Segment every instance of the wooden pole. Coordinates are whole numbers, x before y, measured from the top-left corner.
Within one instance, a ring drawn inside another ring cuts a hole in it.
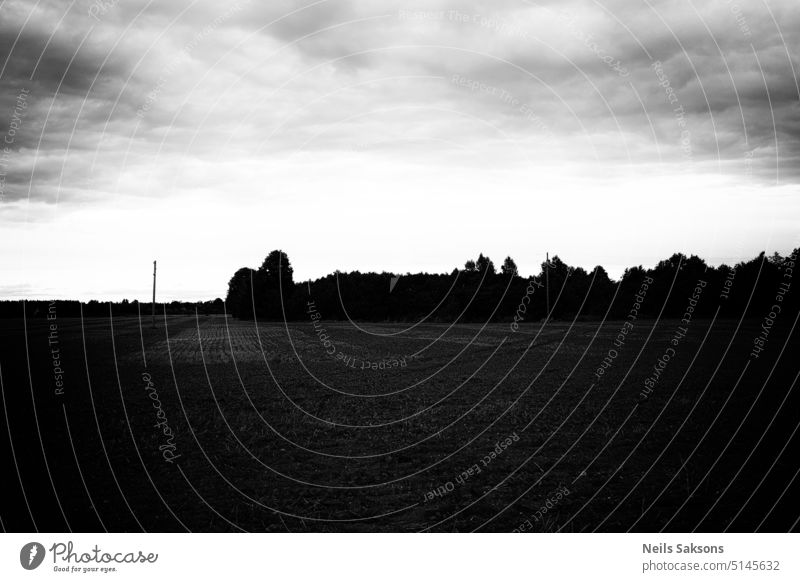
[[[153,285],[152,306],[152,327],[155,328],[155,312],[156,290],[156,262],[154,259],[153,263],[154,267],[153,276]]]
[[[545,276],[546,280],[546,322],[549,318],[550,314],[549,287],[549,252],[547,252],[546,255]]]

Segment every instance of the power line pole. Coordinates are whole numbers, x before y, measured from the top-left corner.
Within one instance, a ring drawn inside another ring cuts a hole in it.
[[[153,264],[154,268],[153,273],[153,284],[152,307],[152,327],[154,328],[156,327],[155,322],[155,312],[156,290],[156,262],[154,259]]]
[[[550,269],[549,260],[549,252],[547,252],[546,255],[545,273],[546,283],[546,322],[549,318],[550,314],[549,287],[549,267]]]

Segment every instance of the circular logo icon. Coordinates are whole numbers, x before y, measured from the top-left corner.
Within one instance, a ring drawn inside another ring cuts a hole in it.
[[[20,552],[20,562],[23,568],[27,570],[32,570],[41,565],[45,557],[45,549],[43,545],[37,542],[30,542],[23,546]]]

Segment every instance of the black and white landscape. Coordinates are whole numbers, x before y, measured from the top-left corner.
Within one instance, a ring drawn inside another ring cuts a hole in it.
[[[254,2],[100,0],[72,2],[24,0],[0,2],[0,456],[3,478],[0,527],[6,532],[797,532],[800,292],[795,270],[800,244],[800,5],[794,0],[636,0],[361,2],[342,0]]]

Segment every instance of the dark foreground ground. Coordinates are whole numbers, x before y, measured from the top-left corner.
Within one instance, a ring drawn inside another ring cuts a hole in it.
[[[516,332],[507,325],[374,324],[322,323],[323,332],[311,323],[257,324],[211,316],[161,318],[156,329],[136,318],[68,319],[57,317],[53,320],[3,320],[0,338],[3,411],[0,415],[3,491],[0,514],[3,530],[82,531],[513,531],[785,531],[798,528],[797,433],[800,399],[797,394],[798,350],[795,314],[777,319],[758,358],[750,355],[763,321],[694,321],[673,346],[678,321],[640,321],[614,344],[623,322],[523,324]],[[646,381],[666,356],[670,356],[647,398],[641,395]],[[596,371],[605,358],[607,367],[599,380]]]

